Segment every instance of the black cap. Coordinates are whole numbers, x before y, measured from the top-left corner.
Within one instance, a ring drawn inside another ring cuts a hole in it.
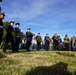
[[[28,26],[27,30],[31,30],[30,26],[29,28]]]
[[[10,23],[14,23],[16,21],[12,20],[11,19]]]
[[[36,33],[39,34],[41,33]]]
[[[0,15],[4,15],[5,17],[5,13],[4,12],[0,12]]]
[[[48,35],[48,33],[45,34]]]
[[[16,23],[15,25],[20,25],[20,23]]]

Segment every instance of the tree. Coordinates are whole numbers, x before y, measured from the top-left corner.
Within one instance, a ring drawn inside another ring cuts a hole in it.
[[[0,49],[1,48],[3,48],[5,43],[5,42],[6,30],[8,24],[9,26],[9,22],[4,22],[3,25],[4,23],[3,30],[3,35],[1,45]]]

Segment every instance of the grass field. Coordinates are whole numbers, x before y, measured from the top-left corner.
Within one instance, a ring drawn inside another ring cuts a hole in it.
[[[33,51],[35,50],[28,52],[27,52],[23,50],[21,50],[17,53],[11,53],[10,49],[9,51],[8,49],[6,54],[5,52],[5,54],[1,52],[1,51],[0,49],[0,54],[4,55],[4,57],[1,57],[0,60],[0,75],[76,75],[76,52],[66,51],[50,51],[52,50],[48,51],[43,50],[39,51]],[[57,54],[57,52],[65,53],[63,52],[74,55],[74,56],[65,55]]]

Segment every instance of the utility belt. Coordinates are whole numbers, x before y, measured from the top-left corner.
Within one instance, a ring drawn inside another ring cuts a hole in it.
[[[3,26],[0,26],[0,28],[3,28]]]

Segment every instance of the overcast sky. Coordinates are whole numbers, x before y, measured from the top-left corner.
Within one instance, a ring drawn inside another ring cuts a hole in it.
[[[3,0],[1,4],[0,2],[1,8],[2,6],[2,11],[5,12],[6,15],[4,20],[2,21],[6,21],[15,20],[15,22],[19,22],[20,24],[20,28],[22,32],[23,30],[24,34],[27,30],[27,27],[31,27],[31,31],[36,34],[39,32],[40,32],[42,37],[44,37],[47,32],[51,38],[55,32],[56,33],[62,37],[60,38],[64,38],[65,34],[68,34],[69,37],[74,36],[76,36],[76,0]]]

